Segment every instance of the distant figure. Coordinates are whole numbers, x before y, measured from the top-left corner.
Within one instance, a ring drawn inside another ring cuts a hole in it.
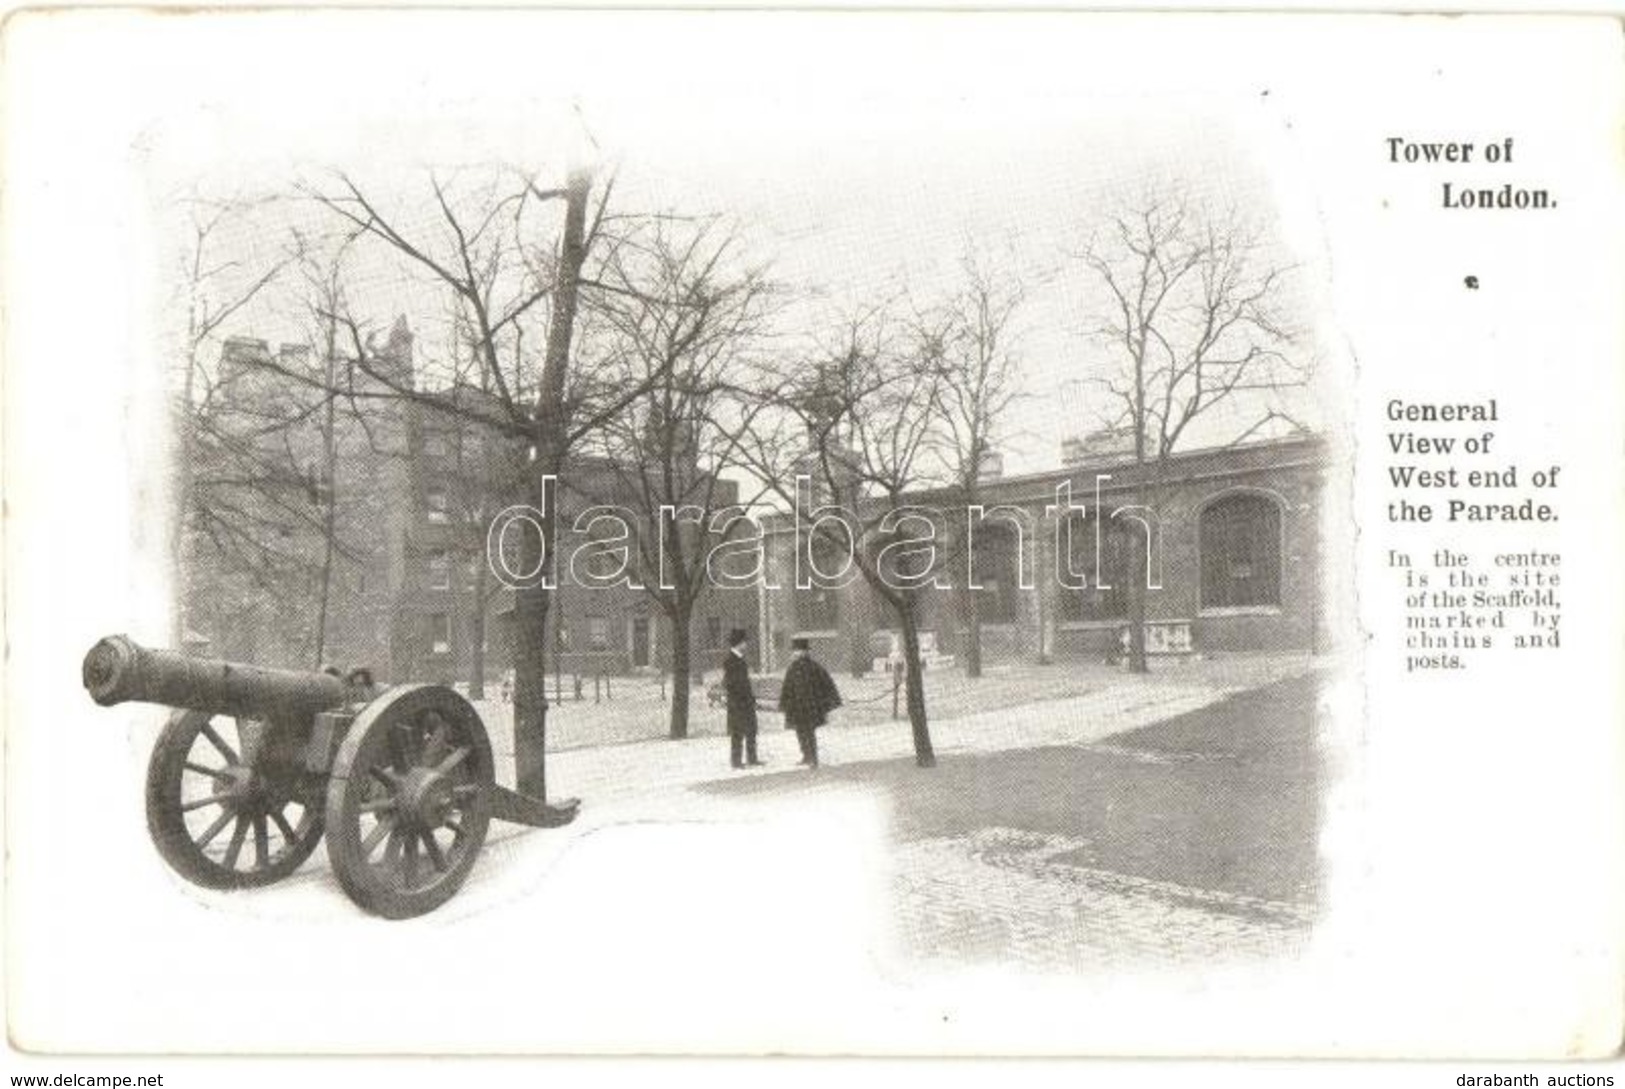
[[[729,649],[723,660],[723,679],[726,701],[731,764],[734,769],[761,765],[757,751],[757,738],[758,726],[755,700],[745,648],[748,637],[743,629],[735,628],[730,631],[728,638]]]
[[[792,639],[792,660],[785,674],[779,698],[779,707],[784,715],[786,727],[796,732],[802,755],[801,765],[817,769],[819,762],[816,729],[826,723],[828,713],[842,705],[840,694],[829,672],[811,657],[809,640],[800,637]]]
[[[374,700],[384,690],[375,682],[370,667],[361,666],[352,669],[346,678],[346,682],[350,689],[351,697],[354,702],[365,703]]]

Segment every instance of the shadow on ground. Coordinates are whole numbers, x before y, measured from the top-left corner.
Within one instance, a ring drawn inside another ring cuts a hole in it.
[[[1208,707],[1089,745],[941,755],[936,769],[919,769],[908,759],[840,765],[840,728],[828,728],[821,736],[828,764],[814,773],[798,768],[695,785],[694,790],[732,797],[805,794],[816,805],[816,792],[835,785],[883,790],[891,805],[893,834],[901,841],[962,835],[993,826],[1081,840],[1084,846],[1050,858],[1051,862],[1309,907],[1315,900],[1321,776],[1315,742],[1319,679],[1312,673],[1221,699]]]

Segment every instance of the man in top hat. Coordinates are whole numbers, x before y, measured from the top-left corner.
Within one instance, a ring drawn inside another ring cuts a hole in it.
[[[744,653],[748,636],[744,629],[734,628],[728,634],[729,649],[723,660],[723,679],[726,702],[731,764],[734,769],[761,765],[757,752],[757,736],[758,728],[756,702],[750,678],[749,665]]]
[[[786,728],[795,730],[802,754],[801,764],[815,769],[819,764],[816,729],[826,723],[829,712],[841,705],[842,701],[831,675],[811,657],[809,640],[797,636],[792,641],[792,660],[786,672],[779,697],[779,707],[785,718]]]

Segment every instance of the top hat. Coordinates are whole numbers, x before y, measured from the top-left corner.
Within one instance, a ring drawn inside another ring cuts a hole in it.
[[[805,637],[794,637],[791,641],[791,649],[798,651],[806,651],[810,650],[810,640]]]

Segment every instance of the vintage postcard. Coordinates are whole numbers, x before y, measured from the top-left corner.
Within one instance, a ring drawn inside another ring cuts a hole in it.
[[[1112,1055],[1575,1060],[1615,1053],[1625,997],[1625,748],[1621,733],[1623,39],[1609,18],[794,11],[112,11],[15,14],[4,30],[6,1010],[12,1046],[42,1055]]]

